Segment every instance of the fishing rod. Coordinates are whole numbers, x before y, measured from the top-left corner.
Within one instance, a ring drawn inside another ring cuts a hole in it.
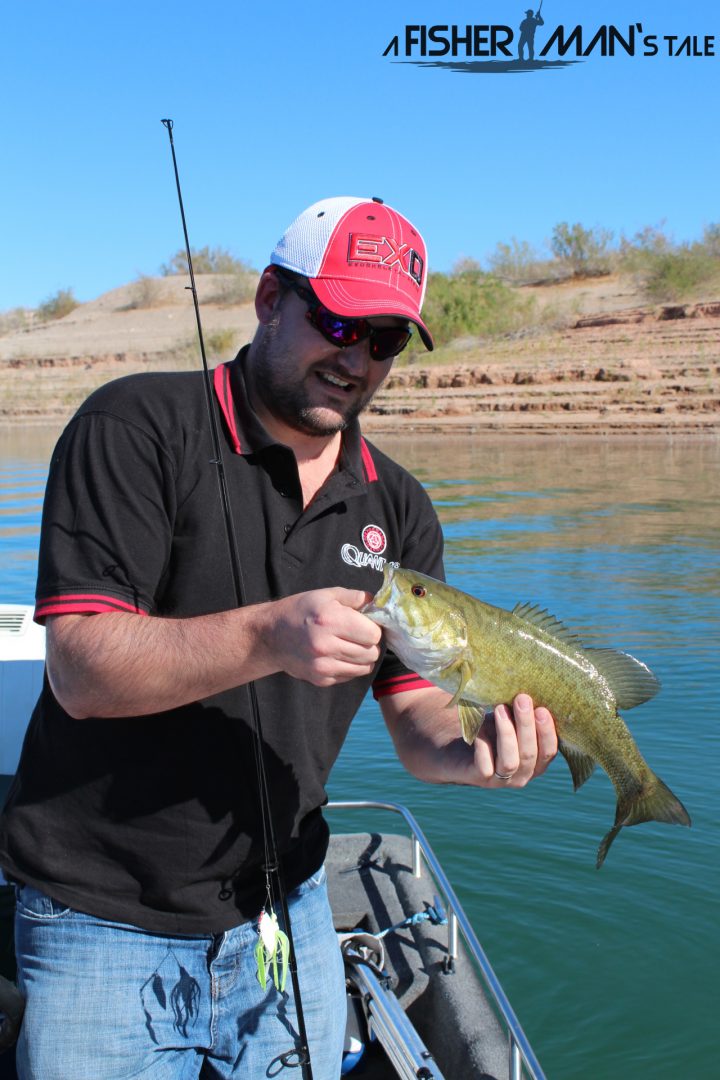
[[[247,684],[251,710],[254,749],[260,804],[265,860],[263,867],[270,899],[274,891],[270,883],[273,875],[277,882],[277,891],[289,944],[289,967],[297,1015],[299,1043],[293,1050],[279,1055],[279,1060],[287,1067],[301,1067],[304,1080],[313,1080],[312,1070],[294,950],[291,923],[285,886],[276,843],[264,757],[261,717],[255,686],[253,681]],[[213,392],[203,336],[199,304],[173,137],[173,119],[162,119],[162,123],[168,131],[186,252],[197,330],[202,361],[203,382],[212,440],[213,458],[209,464],[216,465],[220,497],[223,510],[236,605],[243,608],[245,601],[245,591],[239,550],[223,460],[218,422],[213,403]]]

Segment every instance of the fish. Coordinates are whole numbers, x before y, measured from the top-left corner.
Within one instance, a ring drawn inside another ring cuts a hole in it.
[[[545,609],[530,603],[519,603],[511,611],[490,605],[445,583],[409,569],[386,563],[382,585],[362,612],[383,629],[387,645],[408,668],[454,696],[451,703],[458,706],[462,737],[471,746],[485,721],[486,714],[495,704],[512,702],[518,693],[525,693],[554,715],[560,750],[568,765],[576,792],[600,764],[609,777],[617,794],[615,822],[600,842],[595,863],[598,869],[603,865],[609,849],[622,828],[653,820],[690,826],[690,816],[681,802],[647,764],[618,710],[628,710],[652,698],[660,689],[660,682],[645,663],[622,651],[585,646],[576,634]]]

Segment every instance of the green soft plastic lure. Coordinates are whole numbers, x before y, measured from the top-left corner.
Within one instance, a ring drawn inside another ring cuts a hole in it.
[[[272,971],[272,981],[278,991],[284,991],[286,981],[289,957],[289,938],[279,927],[275,912],[262,910],[258,922],[258,942],[255,948],[255,958],[257,966],[257,977],[263,991],[266,987],[268,974]],[[281,963],[278,969],[278,957]]]

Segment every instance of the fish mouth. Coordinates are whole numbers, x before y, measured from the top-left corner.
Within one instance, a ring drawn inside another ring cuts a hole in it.
[[[395,567],[386,562],[383,571],[383,582],[371,601],[362,607],[360,612],[370,617],[383,611],[391,598]]]

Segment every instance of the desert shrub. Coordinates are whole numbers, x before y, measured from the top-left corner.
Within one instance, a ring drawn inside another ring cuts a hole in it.
[[[31,317],[30,313],[26,308],[19,307],[0,312],[0,335],[12,333],[13,331],[25,329],[31,322]]]
[[[570,225],[566,222],[561,222],[554,227],[551,238],[550,247],[556,259],[565,264],[575,276],[590,276],[609,272],[611,260],[609,248],[613,234],[607,230],[598,228],[586,229],[579,223]]]
[[[539,252],[526,241],[520,241],[513,236],[509,243],[498,242],[494,251],[489,257],[488,262],[493,274],[497,277],[512,284],[521,285],[549,278],[560,276],[560,268],[552,261],[542,258]]]
[[[247,303],[254,298],[257,286],[258,274],[254,271],[249,270],[230,274],[218,274],[209,290],[203,290],[203,295],[206,301],[223,305],[233,305]]]
[[[199,249],[190,248],[194,272],[198,274],[238,274],[250,272],[254,272],[252,267],[248,261],[234,256],[226,248],[205,246]],[[161,275],[166,276],[189,273],[186,249],[180,249],[171,258],[168,263],[161,265],[160,270]]]
[[[673,250],[673,243],[661,225],[651,225],[645,226],[631,237],[621,236],[617,259],[618,267],[621,273],[634,276],[642,288],[646,277],[656,264],[658,258]]]
[[[226,359],[234,355],[237,332],[231,328],[222,328],[209,333],[204,337],[207,359]]]
[[[141,273],[132,285],[127,308],[132,310],[150,308],[157,306],[162,303],[162,290],[156,278]]]
[[[433,272],[429,276],[423,314],[438,346],[445,344],[458,337],[496,335],[511,331],[527,321],[534,305],[531,298],[522,298],[496,277],[476,269],[449,275]],[[416,351],[422,347],[416,339],[414,346]]]
[[[701,241],[675,245],[660,226],[646,226],[630,239],[623,238],[620,247],[619,263],[621,272],[632,275],[648,298],[656,302],[672,302],[688,299],[708,287],[715,289],[720,285],[720,225],[713,224],[706,226]]]
[[[686,299],[696,294],[701,286],[708,283],[720,274],[720,258],[707,253],[699,244],[697,248],[687,246],[653,256],[649,259],[642,274],[644,287],[649,297],[656,301],[676,301]]]
[[[452,267],[451,274],[455,276],[466,273],[482,273],[482,267],[480,262],[474,258],[469,256],[461,256]]]
[[[78,302],[75,297],[71,288],[60,289],[54,294],[45,299],[37,308],[37,315],[39,319],[46,321],[60,319],[67,315],[78,307]]]
[[[630,252],[636,251],[654,254],[662,254],[672,249],[672,241],[664,230],[664,221],[656,225],[647,225],[641,229],[629,240],[622,238],[620,247],[621,253],[626,251]]]
[[[707,254],[713,257],[720,258],[720,223],[711,223],[704,228],[701,244]]]
[[[196,334],[178,342],[165,353],[158,357],[158,370],[165,370],[170,367],[175,370],[194,370],[202,368],[202,361],[199,340]],[[237,332],[231,328],[221,328],[217,330],[205,332],[203,336],[206,358],[211,368],[221,361],[232,358],[236,351]]]

